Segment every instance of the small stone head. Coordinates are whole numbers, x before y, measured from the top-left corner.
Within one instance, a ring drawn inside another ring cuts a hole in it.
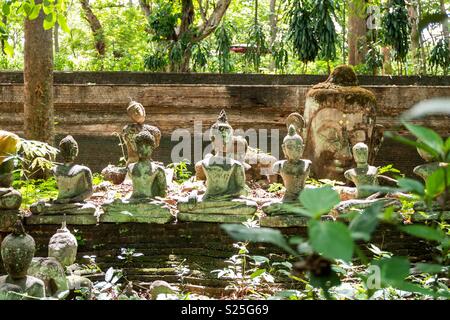
[[[143,131],[142,131],[136,136],[135,141],[137,149],[137,151],[139,159],[150,159],[153,152],[156,147],[155,140],[152,134],[145,130]]]
[[[128,116],[132,119],[132,121],[138,124],[143,124],[145,121],[146,116],[145,109],[142,104],[139,103],[135,101],[131,101],[128,106],[127,108],[127,112]]]
[[[354,159],[357,165],[358,164],[367,164],[368,160],[369,151],[368,146],[364,143],[361,142],[354,145],[352,149]]]
[[[74,235],[69,231],[64,222],[62,226],[52,237],[49,242],[48,251],[48,256],[57,259],[62,265],[66,267],[71,265],[75,262],[76,258],[77,251],[78,245],[77,241]]]
[[[288,160],[292,160],[297,161],[301,159],[303,152],[304,149],[303,140],[300,135],[296,132],[296,128],[294,125],[290,125],[289,128],[288,133],[284,139],[283,141],[282,148],[285,155]]]
[[[59,145],[60,153],[65,162],[73,162],[76,158],[78,155],[78,145],[75,139],[70,135],[67,136],[61,140]]]
[[[14,231],[6,237],[1,244],[1,255],[5,270],[12,279],[20,279],[26,277],[27,273],[35,252],[35,242],[33,238],[25,232],[22,224],[19,219],[15,225]]]
[[[210,138],[214,146],[214,150],[220,150],[224,151],[231,148],[228,148],[232,142],[233,134],[233,130],[228,122],[227,117],[225,110],[221,110],[217,120],[212,126],[210,130]]]

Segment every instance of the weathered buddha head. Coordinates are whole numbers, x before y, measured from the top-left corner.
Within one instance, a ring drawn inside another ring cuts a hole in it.
[[[75,139],[70,135],[67,136],[61,140],[59,145],[60,153],[65,163],[73,162],[76,158],[78,155],[78,145]]]
[[[290,125],[288,130],[288,134],[286,136],[283,140],[282,149],[287,159],[293,161],[297,161],[301,159],[303,153],[304,147],[303,140],[300,135],[296,132],[296,128],[294,125]]]
[[[130,117],[132,121],[138,124],[143,124],[145,121],[146,116],[145,109],[142,104],[139,103],[135,101],[131,101],[128,106],[127,109],[127,113],[129,117]]]
[[[62,226],[50,239],[48,249],[48,256],[57,259],[63,266],[67,266],[71,265],[75,262],[76,258],[77,251],[78,245],[77,241],[75,237],[67,228],[64,222]]]
[[[305,141],[305,158],[312,160],[312,170],[316,178],[324,178],[336,180],[344,180],[344,172],[352,166],[352,158],[351,147],[359,142],[365,142],[369,149],[369,164],[373,162],[382,140],[382,131],[380,126],[376,126],[376,100],[373,93],[358,86],[356,74],[350,66],[339,66],[332,73],[327,80],[314,86],[307,92],[304,115],[305,123],[304,135]]]
[[[140,160],[143,160],[150,159],[154,150],[156,147],[155,140],[152,134],[145,130],[143,131],[142,131],[136,136],[135,140],[137,151],[138,156]]]
[[[1,255],[4,267],[9,276],[14,279],[18,279],[26,277],[28,269],[30,265],[35,252],[35,242],[33,238],[26,233],[20,220],[18,220],[15,225],[13,233],[9,234],[1,243]]]
[[[368,161],[369,150],[367,145],[364,143],[360,142],[360,143],[355,144],[352,149],[353,156],[355,161],[357,165],[367,165]]]
[[[221,110],[217,120],[212,126],[210,130],[210,138],[212,142],[214,151],[219,152],[226,153],[227,151],[232,149],[233,134],[233,130],[228,122],[227,117],[225,110]]]

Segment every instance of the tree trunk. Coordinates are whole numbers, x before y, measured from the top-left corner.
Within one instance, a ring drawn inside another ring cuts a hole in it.
[[[24,36],[25,40],[24,51],[24,131],[26,139],[38,140],[54,145],[54,117],[53,94],[53,59],[52,30],[44,30],[43,25],[44,13],[41,11],[38,18],[34,20],[25,19],[25,31]],[[36,0],[37,4],[42,3],[42,0]]]
[[[418,29],[418,12],[417,3],[413,0],[408,7],[409,20],[411,24],[411,44],[410,49],[412,56],[414,68],[414,73],[417,74],[420,72],[420,52],[419,54],[420,42],[419,44],[420,37]]]
[[[105,55],[106,46],[105,39],[102,26],[99,20],[90,7],[89,0],[80,0],[81,5],[85,15],[85,18],[89,24],[92,31],[94,37],[95,47],[99,55],[102,57]]]
[[[366,23],[365,0],[351,0],[349,4],[348,23],[348,56],[349,64],[353,65],[357,65],[363,63],[367,50],[365,38],[366,38],[367,27]]]
[[[271,47],[274,43],[276,39],[277,35],[277,21],[276,0],[270,0],[270,12],[269,16],[270,32],[270,42],[269,44]]]
[[[5,41],[7,40],[2,39],[1,42],[1,47],[2,53],[6,55],[5,48]],[[2,16],[2,21],[4,25],[7,25],[7,16],[5,15]]]
[[[151,7],[149,1],[145,0],[139,0],[139,4],[145,15],[148,20],[149,15],[150,17],[151,11]]]
[[[54,49],[55,53],[58,53],[59,51],[59,26],[57,22],[56,21],[54,28]]]
[[[445,40],[446,38],[447,42],[449,50],[450,50],[450,42],[448,24],[448,15],[445,6],[445,2],[444,0],[440,0],[440,3],[441,13],[445,15],[446,17],[447,18],[443,19],[442,26],[444,38]]]
[[[391,58],[391,51],[390,47],[382,47],[383,61],[383,75],[391,75],[393,72],[393,70]]]

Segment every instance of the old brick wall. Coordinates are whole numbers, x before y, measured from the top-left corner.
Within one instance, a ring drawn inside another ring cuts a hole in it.
[[[310,86],[325,79],[323,76],[234,75],[190,74],[162,74],[115,72],[95,73],[87,72],[55,73],[55,89],[56,129],[60,139],[62,134],[73,134],[80,142],[80,162],[92,167],[93,171],[99,171],[109,162],[114,163],[120,158],[121,154],[117,138],[111,135],[119,131],[128,121],[125,111],[128,101],[132,98],[142,103],[146,108],[148,123],[158,126],[163,134],[163,141],[154,158],[167,163],[171,162],[170,151],[177,141],[169,141],[173,130],[183,128],[193,131],[194,121],[202,121],[204,131],[214,122],[219,111],[223,108],[227,110],[230,122],[235,128],[248,129],[280,129],[280,139],[285,133],[284,119],[290,113],[296,111],[303,113],[305,95]],[[386,129],[396,129],[399,123],[397,116],[419,101],[435,97],[450,96],[450,77],[366,77],[359,77],[361,85],[374,92],[378,102],[378,123],[384,125]],[[22,73],[0,73],[0,128],[22,134],[23,98]],[[407,173],[421,161],[415,151],[394,143],[386,141],[377,160],[377,164],[393,163],[399,168]],[[445,117],[436,117],[417,122],[435,129],[443,136],[450,136],[450,119]]]

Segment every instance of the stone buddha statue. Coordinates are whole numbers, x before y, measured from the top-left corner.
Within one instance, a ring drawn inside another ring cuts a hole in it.
[[[127,165],[138,161],[138,155],[137,146],[135,142],[135,138],[140,132],[145,131],[149,132],[153,136],[154,140],[154,149],[158,148],[160,143],[161,134],[160,130],[156,127],[151,125],[145,124],[146,113],[143,105],[135,101],[131,101],[128,106],[127,113],[129,117],[133,123],[127,125],[123,128],[122,133],[122,137],[125,142],[127,150],[128,158]]]
[[[295,125],[290,125],[288,132],[283,141],[282,148],[284,155],[285,153],[286,160],[277,161],[273,167],[273,171],[282,177],[286,190],[283,199],[279,202],[271,202],[261,208],[266,214],[271,215],[287,214],[292,213],[292,208],[300,206],[299,195],[305,186],[305,182],[309,175],[311,164],[311,160],[302,159],[303,149],[304,147],[302,138],[298,134]]]
[[[8,159],[9,157],[17,154],[20,139],[17,135],[0,129],[0,211],[7,210],[16,210],[20,207],[22,200],[21,194],[12,188],[14,164],[12,159]]]
[[[154,137],[149,131],[143,130],[135,138],[135,143],[138,156],[138,161],[128,166],[128,171],[132,181],[133,189],[131,196],[127,199],[117,199],[110,203],[104,205],[105,214],[101,216],[101,221],[106,222],[146,222],[165,223],[170,221],[172,217],[168,208],[162,200],[156,198],[165,198],[167,191],[167,184],[166,175],[163,167],[151,160],[152,153],[157,145]]]
[[[370,165],[368,163],[369,150],[367,145],[363,143],[357,143],[352,147],[353,156],[357,166],[355,168],[347,170],[344,174],[346,179],[352,182],[355,186],[357,191],[356,196],[358,199],[365,198],[373,194],[373,192],[361,190],[360,186],[372,186],[378,184],[378,168]]]
[[[352,166],[351,146],[359,142],[363,142],[369,146],[368,164],[372,164],[381,144],[382,138],[381,126],[376,126],[376,100],[373,93],[363,88],[359,87],[356,75],[352,68],[344,65],[336,68],[325,82],[315,85],[307,92],[304,111],[305,127],[303,137],[305,141],[305,158],[312,160],[312,175],[318,179],[328,179],[344,181],[344,172]]]
[[[5,238],[1,245],[1,255],[4,267],[8,275],[0,276],[0,300],[26,299],[29,298],[40,298],[45,297],[45,286],[43,281],[37,278],[27,275],[28,269],[32,261],[35,251],[35,243],[33,238],[25,232],[22,224],[19,219],[16,223],[14,231]]]
[[[180,214],[206,214],[215,215],[218,222],[225,215],[251,215],[256,212],[257,206],[255,202],[243,198],[247,193],[245,181],[245,172],[244,165],[240,162],[232,158],[228,152],[233,141],[233,128],[228,124],[226,113],[222,110],[216,122],[212,126],[210,130],[210,136],[213,148],[213,154],[201,161],[199,169],[206,178],[206,189],[205,193],[201,198],[194,194],[186,199],[179,200],[178,207]]]
[[[78,145],[72,136],[69,135],[62,139],[59,145],[60,153],[63,159],[63,163],[55,166],[52,170],[55,177],[58,189],[58,195],[56,199],[48,202],[40,201],[30,206],[32,213],[37,214],[56,214],[60,215],[65,214],[95,214],[95,205],[85,202],[93,193],[92,174],[90,168],[73,163],[78,155]]]

